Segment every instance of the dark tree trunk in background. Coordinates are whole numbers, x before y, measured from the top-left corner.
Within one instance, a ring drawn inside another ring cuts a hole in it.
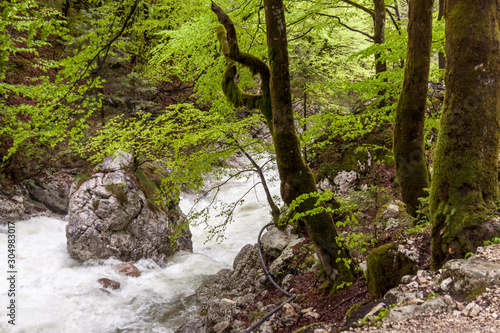
[[[445,69],[445,56],[443,52],[439,52],[438,55],[438,63],[439,69]],[[439,0],[439,4],[438,19],[439,20],[443,19],[444,15],[444,1],[446,0]]]
[[[495,220],[492,213],[498,208],[499,197],[498,180],[498,162],[500,131],[500,8],[498,0],[446,0],[445,7],[446,31],[446,64],[445,77],[446,87],[443,111],[435,158],[430,200],[430,210],[433,222],[431,238],[431,264],[433,269],[439,268],[443,263],[452,258],[463,258],[467,252],[472,252],[486,240],[500,234],[499,222]]]
[[[425,112],[427,101],[428,78],[430,63],[432,36],[432,10],[434,0],[409,0],[408,47],[406,57],[406,63],[403,84],[396,111],[394,134],[394,144],[393,148],[396,165],[397,176],[401,187],[402,198],[410,215],[415,216],[419,205],[418,197],[426,197],[427,193],[423,190],[429,187],[429,175],[424,143],[424,134]]]
[[[385,27],[386,15],[385,0],[374,0],[374,17],[373,15],[374,23],[374,44],[385,44]],[[387,66],[385,61],[380,61],[381,54],[375,54],[375,69],[377,74],[387,71]]]

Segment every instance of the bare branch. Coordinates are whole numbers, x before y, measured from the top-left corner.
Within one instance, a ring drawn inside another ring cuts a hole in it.
[[[359,33],[373,40],[375,39],[374,36],[372,36],[360,30],[352,28],[345,24],[341,22],[341,21],[340,17],[333,15],[321,13],[316,13],[321,16],[331,17],[337,19],[339,24],[351,31]]]
[[[353,1],[349,0],[339,0],[345,3],[349,4],[359,9],[364,11],[370,15],[374,18],[375,18],[375,13],[374,11],[363,6]]]

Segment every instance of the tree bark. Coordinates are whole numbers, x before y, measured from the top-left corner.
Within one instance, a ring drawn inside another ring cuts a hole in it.
[[[498,181],[498,160],[500,133],[500,7],[497,0],[446,0],[445,6],[446,50],[447,60],[445,74],[446,90],[442,117],[435,158],[433,178],[430,199],[430,210],[433,221],[431,240],[431,264],[434,270],[451,258],[463,258],[466,253],[472,252],[487,239],[500,235],[500,227],[491,214],[498,206],[499,198]]]
[[[427,101],[428,78],[430,63],[432,36],[432,10],[434,0],[409,0],[408,45],[403,85],[397,106],[394,133],[394,143],[393,148],[396,165],[397,176],[401,187],[402,198],[407,207],[407,212],[414,217],[419,206],[418,198],[428,196],[424,189],[429,187],[429,176],[424,143],[424,134],[425,112]]]
[[[373,15],[374,23],[374,44],[385,44],[385,25],[386,15],[385,4],[385,0],[374,0],[374,17]],[[385,61],[380,60],[381,56],[378,52],[375,56],[375,70],[377,75],[387,70],[387,66]]]
[[[270,95],[272,118],[272,124],[268,124],[272,133],[281,183],[281,195],[284,202],[288,205],[301,195],[318,192],[316,186],[313,174],[302,158],[300,147],[299,138],[296,132],[293,115],[287,46],[286,25],[282,0],[265,0],[264,5],[266,16],[266,23],[269,65],[269,86],[260,87],[266,89]],[[323,212],[315,215],[303,217],[318,255],[331,281],[336,285],[346,282],[354,282],[354,263],[345,266],[343,259],[350,260],[348,252],[337,243],[337,234],[333,217],[329,213]],[[227,54],[230,59],[241,63],[240,53],[232,43],[236,41],[235,32],[233,37],[234,27],[225,13],[212,2],[212,9],[226,29],[229,49]],[[302,213],[315,208],[316,198],[311,198],[306,200],[296,208],[296,213]],[[263,95],[268,94],[264,90]]]
[[[444,70],[445,68],[445,56],[443,52],[439,52],[438,55],[438,68]],[[439,0],[438,18],[439,22],[444,16],[444,1],[446,0]]]
[[[286,26],[283,0],[264,0],[266,19],[267,40],[269,63],[271,78],[270,87],[274,132],[273,136],[278,168],[281,181],[281,195],[285,203],[289,204],[300,195],[317,192],[315,180],[311,171],[304,161],[301,154],[299,139],[295,129],[292,105],[287,44]],[[304,218],[317,253],[322,262],[327,274],[333,282],[337,283],[354,281],[354,262],[349,268],[342,262],[342,258],[349,259],[348,252],[337,243],[337,234],[332,216],[328,213],[323,212],[319,214],[308,216]],[[310,198],[303,203],[295,210],[299,213],[308,211],[315,208],[316,199]]]

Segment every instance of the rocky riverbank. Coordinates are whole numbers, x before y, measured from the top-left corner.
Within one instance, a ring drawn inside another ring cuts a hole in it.
[[[326,292],[318,278],[320,270],[316,263],[308,267],[295,265],[299,257],[306,253],[303,249],[308,245],[306,238],[299,238],[288,231],[284,233],[272,227],[262,238],[263,250],[271,271],[283,288],[298,294],[296,301],[271,317],[268,321],[255,330],[255,332],[333,332],[346,331],[409,332],[432,332],[438,329],[450,332],[495,332],[500,326],[500,288],[500,244],[477,249],[477,254],[467,259],[452,260],[437,272],[420,269],[415,276],[404,276],[399,286],[388,291],[383,298],[370,302],[370,294],[363,281],[333,294]],[[191,320],[176,333],[195,332],[221,333],[226,332],[244,332],[251,324],[288,298],[276,291],[266,278],[260,265],[256,245],[246,245],[236,258],[232,270],[222,270],[196,292],[203,306],[200,316]],[[409,244],[422,244],[417,240],[411,240]]]

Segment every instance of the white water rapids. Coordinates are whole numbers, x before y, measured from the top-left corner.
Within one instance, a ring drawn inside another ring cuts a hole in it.
[[[204,245],[207,233],[202,226],[192,228],[194,253],[178,253],[169,260],[165,268],[161,268],[150,260],[141,260],[135,264],[143,274],[137,278],[120,275],[114,267],[121,262],[115,259],[99,260],[90,260],[82,263],[69,257],[66,250],[65,221],[42,217],[15,223],[16,247],[16,294],[15,301],[16,311],[15,326],[8,323],[7,308],[9,303],[7,273],[7,226],[0,226],[0,332],[72,333],[85,332],[111,333],[126,332],[173,332],[190,317],[196,315],[198,310],[194,295],[196,290],[208,276],[223,268],[231,268],[233,260],[241,247],[250,243],[254,245],[259,229],[270,221],[269,209],[261,185],[248,194],[244,203],[236,209],[234,222],[226,229],[227,239],[220,245],[212,241]],[[222,188],[218,198],[228,204],[243,195],[253,184],[252,180],[234,179]],[[120,282],[120,289],[105,292],[96,280],[106,278]],[[181,203],[182,211],[187,212],[193,203],[194,197],[183,196]],[[271,182],[269,186],[273,194],[280,192],[278,182]],[[212,197],[206,197],[201,204],[209,202]]]

